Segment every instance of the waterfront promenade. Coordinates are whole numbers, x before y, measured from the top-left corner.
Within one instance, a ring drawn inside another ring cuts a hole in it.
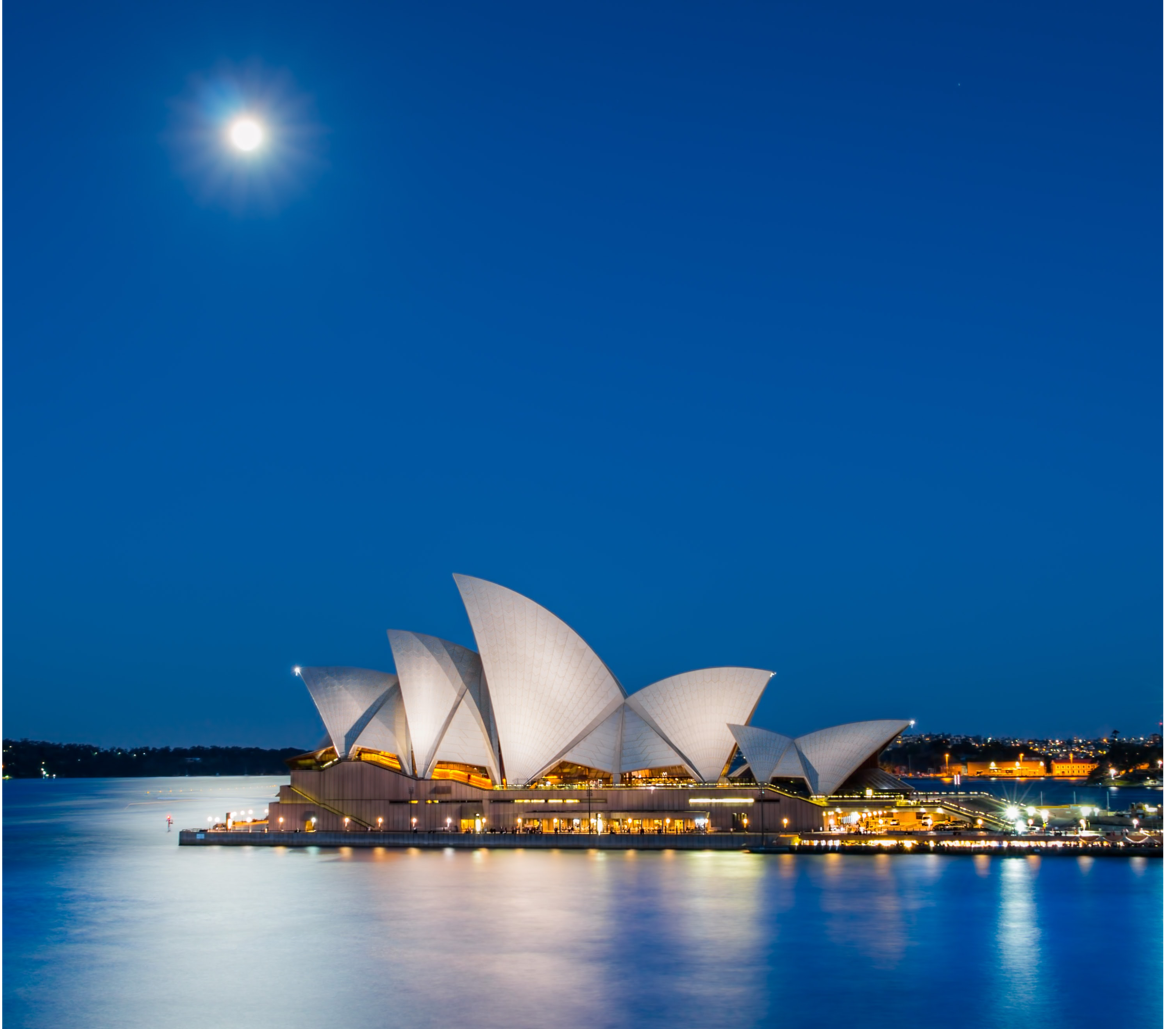
[[[1074,856],[1083,855],[1161,857],[1160,841],[1135,842],[1107,837],[1053,836],[1017,836],[1006,834],[926,834],[862,835],[852,834],[700,833],[676,834],[577,833],[555,834],[339,831],[293,832],[253,830],[182,830],[179,834],[179,846],[234,846],[356,848],[587,850],[680,850],[818,854],[959,854],[986,853],[1002,856]]]
[[[566,833],[562,834],[339,831],[287,832],[204,830],[182,830],[179,835],[179,846],[200,846],[373,847],[441,849],[513,849],[558,850],[563,849],[598,850],[695,850],[740,851],[760,847],[790,849],[797,838],[793,835],[748,833],[631,834],[607,833]]]

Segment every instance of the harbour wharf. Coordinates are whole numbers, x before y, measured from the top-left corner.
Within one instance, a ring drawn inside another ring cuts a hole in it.
[[[566,833],[562,834],[343,831],[302,832],[251,830],[191,830],[179,832],[179,846],[230,846],[425,849],[613,850],[686,850],[766,853],[903,855],[920,854],[1017,856],[1097,856],[1161,858],[1161,846],[1106,838],[1071,837],[1025,838],[992,834],[968,837],[951,834],[916,836],[821,836],[769,833]]]
[[[439,849],[620,850],[691,850],[744,851],[761,847],[781,852],[790,850],[797,838],[792,835],[745,833],[501,833],[334,831],[297,832],[269,831],[182,830],[179,834],[179,846],[221,846],[403,848]]]

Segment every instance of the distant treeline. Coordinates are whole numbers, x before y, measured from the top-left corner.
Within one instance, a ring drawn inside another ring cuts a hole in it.
[[[252,747],[128,748],[102,748],[86,744],[64,744],[41,741],[4,739],[3,744],[3,776],[14,778],[125,777],[226,775],[281,775],[289,773],[285,760],[304,752],[303,748],[266,749]]]

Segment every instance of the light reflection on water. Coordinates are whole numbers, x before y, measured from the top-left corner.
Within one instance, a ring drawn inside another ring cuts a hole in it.
[[[1000,959],[998,983],[995,996],[1000,998],[1002,1010],[1008,1014],[1033,1010],[1038,1002],[1040,946],[1041,940],[1035,896],[1035,889],[1041,861],[1037,855],[1024,858],[999,859],[1000,897],[997,934]]]
[[[4,783],[4,1015],[11,1025],[189,1026],[289,1027],[341,1023],[474,1027],[758,1026],[787,1021],[825,1025],[841,1012],[867,1026],[899,1026],[913,996],[974,994],[977,1003],[943,1007],[942,1025],[1073,1023],[1090,1015],[1107,1023],[1125,1017],[1159,1023],[1160,862],[937,856],[767,856],[710,852],[440,851],[365,849],[178,848],[163,819],[171,811],[178,825],[197,825],[209,811],[264,805],[274,794],[275,779],[11,781]],[[1119,980],[1119,991],[1096,993],[1093,983]]]

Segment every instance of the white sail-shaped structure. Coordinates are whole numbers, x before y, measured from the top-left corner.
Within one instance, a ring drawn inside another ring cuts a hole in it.
[[[599,725],[561,756],[562,760],[610,773],[617,784],[627,772],[683,766],[688,764],[671,743],[637,713],[628,700]]]
[[[625,772],[684,765],[692,776],[701,781],[715,781],[720,776],[735,747],[735,739],[725,719],[729,717],[750,718],[762,690],[773,673],[753,669],[721,668],[692,672],[661,681],[631,695],[617,710],[561,755],[561,759],[611,773],[617,782]]]
[[[404,773],[423,779],[473,774],[473,768],[484,768],[494,783],[531,784],[561,762],[593,769],[619,783],[625,775],[680,767],[700,783],[721,781],[738,745],[758,783],[783,778],[801,778],[815,797],[828,797],[908,726],[907,721],[879,720],[838,726],[793,738],[748,725],[773,672],[754,668],[720,667],[690,671],[662,679],[629,696],[617,678],[578,633],[543,606],[509,588],[471,576],[454,575],[480,652],[430,635],[398,630],[387,632],[398,674],[344,667],[299,669],[340,759],[354,759],[360,749],[396,754]]]
[[[796,747],[800,754],[813,794],[821,796],[829,796],[872,755],[881,751],[909,725],[909,721],[876,720],[846,724],[825,729],[796,738]]]
[[[454,575],[479,648],[492,703],[507,779],[511,783],[529,783],[617,709],[626,693],[605,664],[573,629],[539,604],[505,587],[465,575]]]
[[[829,797],[862,765],[877,755],[909,725],[908,721],[876,720],[830,727],[794,739],[756,727],[739,725],[729,726],[757,782],[767,782],[773,778],[803,778],[813,796]]]
[[[347,667],[307,667],[298,670],[318,710],[339,758],[352,757],[357,745],[372,746],[368,743],[358,743],[365,732],[380,739],[387,745],[375,747],[399,755],[403,766],[407,753],[407,725],[402,721],[403,705],[396,711],[400,694],[397,675],[373,670]],[[384,704],[389,704],[389,713],[373,727],[371,723]],[[403,730],[404,736],[398,735],[398,729]]]
[[[496,749],[490,745],[485,721],[468,691],[460,702],[448,727],[437,748],[428,775],[438,762],[444,762],[477,766],[485,768],[494,783],[500,784],[502,777],[501,767]]]
[[[380,751],[396,755],[403,769],[407,771],[410,763],[409,757],[411,750],[406,712],[399,684],[390,688],[382,703],[378,705],[371,717],[356,737],[353,751],[361,749]]]
[[[686,764],[685,760],[665,738],[636,712],[628,703],[624,708],[624,714],[621,753],[621,772],[625,773],[640,770],[682,766]]]
[[[794,742],[792,738],[754,726],[730,724],[728,726],[758,783],[767,783],[774,775],[776,769],[790,747],[795,751]],[[803,774],[803,769],[793,774],[798,776]]]
[[[758,669],[727,667],[704,669],[683,673],[657,682],[631,695],[627,704],[673,746],[695,778],[705,782],[715,782],[724,774],[736,744],[728,723],[745,723],[750,720],[765,688],[774,673]]]
[[[484,766],[496,783],[501,779],[491,710],[479,655],[465,647],[431,636],[398,630],[388,630],[388,636],[400,680],[416,764],[415,775],[427,779],[439,760]]]

